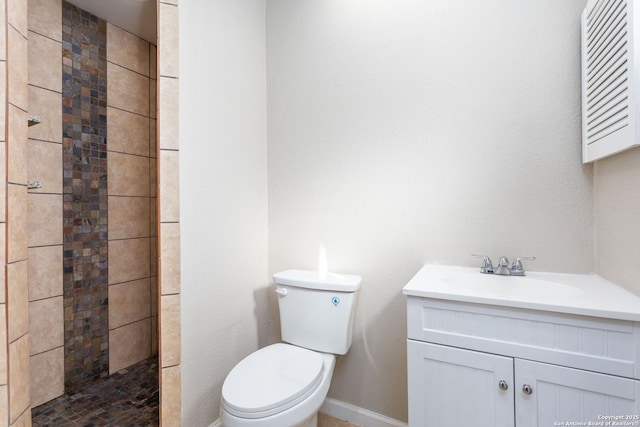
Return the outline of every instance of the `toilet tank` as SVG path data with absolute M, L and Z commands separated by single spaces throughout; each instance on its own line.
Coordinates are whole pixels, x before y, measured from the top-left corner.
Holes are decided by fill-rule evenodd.
M 346 354 L 352 344 L 352 334 L 357 291 L 360 287 L 361 277 L 354 275 L 342 275 L 329 273 L 322 277 L 318 272 L 299 270 L 287 270 L 273 275 L 276 286 L 280 315 L 282 340 L 291 344 L 326 353 L 341 354 Z

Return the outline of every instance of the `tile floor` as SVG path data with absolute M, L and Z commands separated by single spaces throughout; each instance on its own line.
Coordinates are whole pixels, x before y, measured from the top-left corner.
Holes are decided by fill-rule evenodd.
M 358 427 L 357 425 L 326 415 L 322 413 L 318 413 L 318 427 Z
M 158 412 L 158 366 L 156 356 L 119 371 L 107 378 L 99 380 L 92 384 L 70 394 L 66 394 L 58 398 L 32 409 L 32 419 L 34 427 L 67 427 L 80 426 L 85 427 L 118 426 L 158 426 L 159 421 Z
M 130 367 L 70 394 L 65 395 L 32 409 L 33 427 L 73 427 L 158 426 L 158 371 L 157 358 L 153 357 Z M 318 427 L 358 427 L 357 425 L 320 413 L 318 419 Z

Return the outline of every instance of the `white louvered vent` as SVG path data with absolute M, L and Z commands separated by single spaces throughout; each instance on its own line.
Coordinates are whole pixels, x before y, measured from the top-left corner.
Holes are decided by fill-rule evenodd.
M 588 162 L 602 158 L 635 145 L 632 87 L 633 81 L 632 11 L 634 0 L 590 0 L 584 12 L 582 25 L 583 31 L 582 61 L 583 83 L 583 161 Z

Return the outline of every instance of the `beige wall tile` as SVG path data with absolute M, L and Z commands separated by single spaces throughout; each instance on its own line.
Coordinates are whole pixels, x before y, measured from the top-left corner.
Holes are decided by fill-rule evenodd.
M 149 81 L 149 116 L 152 118 L 157 118 L 157 98 L 158 86 L 157 88 L 158 82 L 154 78 Z
M 158 273 L 158 252 L 157 237 L 150 238 L 150 268 L 151 276 L 157 277 Z
M 28 0 L 28 29 L 57 41 L 62 42 L 62 0 Z
M 159 76 L 178 77 L 179 63 L 178 22 L 178 7 L 161 3 L 159 6 L 158 20 L 159 42 L 159 50 L 158 54 L 159 62 Z
M 157 228 L 158 224 L 157 211 L 157 198 L 153 197 L 149 201 L 150 223 L 150 228 L 149 232 L 151 236 L 157 236 L 158 232 Z M 153 164 L 156 162 L 152 162 L 152 166 Z M 153 186 L 150 187 L 153 188 Z
M 180 218 L 179 211 L 180 206 L 179 182 L 179 151 L 160 150 L 160 162 L 161 166 L 160 171 L 160 222 L 178 222 Z
M 157 147 L 158 147 L 157 140 L 157 130 L 156 126 L 157 124 L 156 119 L 150 119 L 149 140 L 149 156 L 152 158 L 158 158 Z
M 160 239 L 160 255 L 159 276 L 161 295 L 176 294 L 180 292 L 180 270 L 181 266 L 180 259 L 180 227 L 178 223 L 162 223 L 160 229 L 161 234 Z
M 160 343 L 160 366 L 163 367 L 171 366 L 180 364 L 181 358 L 181 341 L 180 295 L 164 295 L 160 297 L 160 329 L 162 332 Z
M 133 197 L 109 196 L 108 200 L 109 238 L 113 240 L 129 238 L 148 237 L 150 227 L 149 223 L 150 219 L 149 202 L 150 199 L 146 197 Z
M 107 62 L 107 71 L 109 78 L 109 83 L 107 86 L 107 93 L 108 105 L 114 107 L 127 111 L 147 116 L 149 115 L 149 78 L 117 65 Z
M 6 106 L 4 101 L 0 105 L 0 141 L 6 141 L 5 129 L 6 131 Z M 0 82 L 6 82 L 6 61 L 0 61 Z M 4 100 L 6 96 L 6 87 L 4 84 L 0 84 L 0 99 Z M 4 51 L 4 45 L 0 49 Z
M 157 171 L 158 173 L 157 166 L 158 161 L 154 158 L 150 158 L 150 164 L 149 162 L 150 172 L 150 181 L 149 196 L 154 199 L 157 198 L 157 189 L 158 191 L 157 184 L 158 178 Z
M 8 184 L 7 210 L 7 262 L 13 262 L 27 258 L 28 237 L 27 226 L 27 211 L 28 207 L 27 200 L 27 191 L 26 186 Z
M 6 26 L 6 1 L 0 1 L 0 29 L 2 29 L 0 32 L 0 60 L 6 60 Z
M 0 266 L 5 266 L 7 261 L 6 258 L 6 227 L 4 227 L 4 224 L 0 224 Z M 4 287 L 6 277 L 5 268 L 0 268 L 0 284 L 0 303 L 4 304 L 6 300 L 5 289 L 5 285 Z
M 28 127 L 28 137 L 34 139 L 62 143 L 62 97 L 60 93 L 32 86 L 29 86 L 29 112 L 42 117 L 42 123 Z
M 25 411 L 11 424 L 11 427 L 32 427 L 32 421 L 31 408 L 27 407 Z
M 158 353 L 158 337 L 159 333 L 158 328 L 158 316 L 155 316 L 151 317 L 151 354 L 153 355 L 157 355 Z
M 23 36 L 28 37 L 27 32 L 27 20 L 28 16 L 27 7 L 27 1 L 22 0 L 22 1 L 9 0 L 7 3 L 7 20 L 9 24 L 17 29 Z
M 37 355 L 31 356 L 30 360 L 31 400 L 31 406 L 34 407 L 58 397 L 64 394 L 64 347 L 59 347 L 52 350 Z
M 150 132 L 149 118 L 147 117 L 114 108 L 107 108 L 108 124 L 107 132 L 108 138 L 108 150 L 118 152 L 143 156 L 149 156 L 149 145 Z
M 181 425 L 181 373 L 180 366 L 166 367 L 161 369 L 161 384 L 162 384 L 160 413 L 161 425 L 173 426 L 177 426 Z
M 63 249 L 61 245 L 28 248 L 28 253 L 29 261 L 28 265 L 29 275 L 29 300 L 31 301 L 39 299 L 50 298 L 54 296 L 59 296 L 63 294 Z
M 0 345 L 3 350 L 0 353 L 0 384 L 7 384 L 8 378 L 7 354 L 6 349 L 7 344 L 6 319 L 6 304 L 0 304 Z M 2 419 L 0 416 L 0 422 Z M 2 404 L 0 401 L 0 405 Z
M 179 115 L 178 88 L 178 80 L 173 78 L 160 77 L 159 109 L 162 119 L 159 123 L 159 137 L 160 149 L 178 150 L 179 146 L 179 128 L 178 119 Z
M 157 79 L 157 49 L 155 45 L 151 44 L 149 44 L 149 77 L 152 79 Z
M 147 358 L 150 356 L 151 342 L 150 319 L 146 319 L 110 331 L 109 336 L 109 370 L 110 374 L 114 373 L 131 365 Z
M 109 298 L 109 326 L 110 330 L 138 321 L 145 319 L 150 317 L 151 306 L 150 278 L 140 280 L 134 281 L 109 286 L 108 292 Z
M 8 341 L 11 343 L 27 333 L 29 328 L 28 276 L 28 262 L 26 260 L 13 263 L 7 264 L 7 301 L 8 319 L 10 319 L 7 326 L 8 334 Z
M 9 399 L 10 417 L 11 423 L 15 423 L 20 415 L 30 406 L 30 375 L 29 370 L 30 366 L 29 349 L 29 335 L 25 335 L 9 345 L 9 361 L 11 368 L 9 372 Z
M 9 418 L 8 409 L 8 386 L 3 384 L 0 388 L 0 427 L 8 427 L 8 416 Z
M 30 189 L 29 193 L 53 193 L 62 194 L 63 190 L 63 173 L 62 144 L 35 140 L 28 140 L 28 180 L 37 180 L 41 182 L 42 187 L 38 189 Z
M 149 43 L 133 34 L 118 27 L 110 23 L 107 23 L 107 60 L 149 77 Z
M 8 79 L 7 83 L 9 88 L 8 95 L 9 102 L 25 111 L 28 111 L 28 53 L 28 46 L 27 39 L 10 25 L 7 32 L 8 36 L 8 57 L 7 68 Z
M 32 193 L 28 195 L 28 246 L 58 245 L 63 243 L 62 217 L 63 213 L 62 195 L 52 194 L 40 194 Z
M 8 106 L 8 151 L 7 155 L 8 171 L 7 178 L 9 183 L 27 184 L 27 159 L 28 155 L 27 138 L 27 113 L 24 111 L 10 104 Z
M 6 145 L 4 142 L 0 142 L 0 223 L 6 222 L 7 187 L 6 182 L 6 153 L 5 149 Z
M 30 355 L 41 353 L 64 345 L 64 330 L 63 299 L 62 295 L 56 297 L 29 302 L 29 319 L 30 349 Z
M 109 284 L 113 284 L 150 277 L 149 254 L 149 238 L 140 238 L 138 239 L 115 240 L 109 241 Z
M 54 91 L 62 92 L 62 88 L 61 43 L 41 35 L 35 32 L 30 32 L 28 36 L 28 64 L 29 68 L 28 73 L 28 80 L 29 84 Z M 33 110 L 32 113 L 37 114 Z
M 151 316 L 158 316 L 158 310 L 159 302 L 158 297 L 159 293 L 157 276 L 152 276 L 150 279 L 150 293 L 151 297 L 150 302 L 150 308 Z
M 146 157 L 110 152 L 108 156 L 107 169 L 108 167 L 108 194 L 122 196 L 141 196 L 148 197 L 149 193 L 149 159 Z

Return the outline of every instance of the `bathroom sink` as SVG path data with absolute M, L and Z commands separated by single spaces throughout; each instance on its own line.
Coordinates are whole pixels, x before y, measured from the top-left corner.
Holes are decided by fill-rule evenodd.
M 509 299 L 546 300 L 551 296 L 556 299 L 565 299 L 577 296 L 585 292 L 576 286 L 545 280 L 536 279 L 525 276 L 506 276 L 483 274 L 476 274 L 474 275 L 464 274 L 446 276 L 442 279 L 445 284 L 451 287 L 452 291 L 469 294 Z
M 597 275 L 538 272 L 527 271 L 526 276 L 505 276 L 480 273 L 479 268 L 426 264 L 403 288 L 403 294 L 417 297 L 455 301 L 466 303 L 475 303 L 603 317 L 624 320 L 640 321 L 640 297 Z

